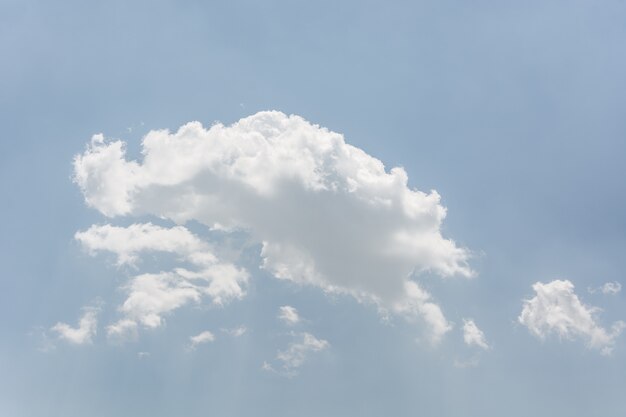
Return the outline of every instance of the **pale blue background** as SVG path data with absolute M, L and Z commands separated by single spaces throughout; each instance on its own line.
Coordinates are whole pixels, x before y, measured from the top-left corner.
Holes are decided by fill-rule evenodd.
M 578 343 L 537 340 L 515 322 L 533 281 L 570 278 L 584 302 L 603 307 L 602 325 L 626 318 L 625 296 L 589 295 L 585 288 L 614 280 L 626 282 L 626 1 L 352 1 L 13 1 L 1 0 L 0 11 L 0 415 L 5 416 L 494 416 L 623 416 L 626 412 L 626 336 L 619 337 L 613 357 L 606 358 Z M 71 183 L 71 161 L 95 132 L 128 140 L 130 155 L 137 156 L 141 135 L 152 128 L 175 128 L 190 120 L 231 122 L 265 108 L 295 113 L 345 135 L 348 142 L 381 159 L 387 166 L 404 165 L 414 188 L 438 190 L 450 212 L 443 231 L 478 254 L 472 264 L 480 274 L 474 281 L 424 282 L 457 327 L 437 350 L 416 345 L 416 330 L 401 321 L 384 325 L 374 310 L 347 299 L 328 300 L 319 291 L 288 286 L 254 269 L 259 255 L 251 249 L 244 261 L 255 273 L 248 297 L 223 309 L 186 308 L 169 317 L 165 327 L 143 334 L 138 343 L 119 347 L 108 344 L 101 328 L 92 346 L 74 347 L 58 342 L 55 351 L 40 352 L 40 328 L 47 329 L 59 320 L 75 324 L 81 307 L 99 298 L 106 302 L 100 323 L 110 322 L 123 295 L 117 288 L 131 272 L 112 268 L 103 257 L 90 258 L 71 240 L 74 232 L 105 219 L 85 205 L 77 187 Z M 262 372 L 259 366 L 289 340 L 275 318 L 278 305 L 292 304 L 309 320 L 308 331 L 331 342 L 331 350 L 312 356 L 297 378 L 288 379 Z M 493 345 L 475 368 L 458 369 L 453 363 L 475 355 L 461 343 L 460 317 L 473 317 Z M 183 351 L 188 335 L 211 328 L 219 339 L 191 353 Z M 246 324 L 250 331 L 239 340 L 228 339 L 218 328 Z M 138 359 L 138 351 L 150 351 L 150 357 Z

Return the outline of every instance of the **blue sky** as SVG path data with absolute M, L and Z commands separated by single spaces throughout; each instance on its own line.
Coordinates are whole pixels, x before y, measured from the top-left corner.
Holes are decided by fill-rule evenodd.
M 0 414 L 20 416 L 219 416 L 539 415 L 562 416 L 623 416 L 626 342 L 619 323 L 626 319 L 625 286 L 626 214 L 626 55 L 626 5 L 623 1 L 485 2 L 227 2 L 161 1 L 57 2 L 0 0 L 0 191 L 2 277 L 0 287 Z M 183 303 L 169 310 L 128 304 L 143 273 L 150 284 L 168 282 L 162 297 Z M 242 292 L 211 292 L 191 281 L 217 282 L 206 267 L 233 267 L 229 275 Z M 118 176 L 110 168 L 145 155 L 153 157 L 152 170 Z M 125 157 L 76 165 L 73 159 L 109 151 L 117 139 L 126 142 Z M 209 166 L 205 156 L 240 155 L 249 149 L 251 164 Z M 171 135 L 153 139 L 168 150 L 163 158 L 141 146 L 145 134 L 167 128 Z M 106 225 L 124 237 L 106 246 L 95 232 L 82 241 L 74 235 Z M 191 120 L 203 123 L 185 141 L 175 132 Z M 201 278 L 173 278 L 177 267 L 200 274 Z M 209 227 L 224 218 L 233 221 L 228 231 Z M 120 255 L 137 255 L 134 264 L 117 265 Z M 123 320 L 129 332 L 117 335 L 109 329 Z M 202 263 L 194 255 L 212 253 L 218 260 Z M 435 227 L 438 207 L 447 207 L 447 216 Z M 294 308 L 299 319 L 285 320 L 285 306 Z M 437 308 L 445 318 L 442 323 L 424 312 Z M 279 141 L 266 139 L 271 128 L 284 134 Z M 385 164 L 385 173 L 370 168 L 375 158 Z M 419 297 L 405 289 L 407 281 L 419 286 Z M 453 238 L 455 249 L 433 250 Z M 75 179 L 80 168 L 90 169 L 83 182 Z M 310 274 L 297 267 L 308 262 L 316 266 Z M 470 318 L 480 333 L 463 330 Z M 442 200 L 421 199 L 434 189 Z M 318 126 L 343 135 L 342 143 Z M 146 233 L 148 222 L 162 235 Z M 187 171 L 196 162 L 202 175 Z M 186 290 L 172 293 L 172 281 Z

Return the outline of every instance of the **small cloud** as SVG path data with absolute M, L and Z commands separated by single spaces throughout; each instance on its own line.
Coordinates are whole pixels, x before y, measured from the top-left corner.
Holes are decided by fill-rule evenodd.
M 110 325 L 106 328 L 107 333 L 107 337 L 111 340 L 120 343 L 129 340 L 135 340 L 137 337 L 137 330 L 138 326 L 136 321 L 129 319 L 121 319 L 115 323 Z
M 268 362 L 263 363 L 262 369 L 278 373 L 284 376 L 291 377 L 297 375 L 298 369 L 304 364 L 311 353 L 320 352 L 330 347 L 329 341 L 317 338 L 309 333 L 303 332 L 296 334 L 292 334 L 293 340 L 284 351 L 278 351 L 276 358 L 281 365 L 280 367 L 281 371 L 279 372 Z
M 489 350 L 489 346 L 485 338 L 484 333 L 480 330 L 472 319 L 463 319 L 463 336 L 465 344 L 469 346 L 477 346 L 485 350 Z
M 457 368 L 465 369 L 468 368 L 474 368 L 478 366 L 479 362 L 478 357 L 474 357 L 466 360 L 456 359 L 455 358 L 454 365 Z
M 599 292 L 605 295 L 613 295 L 617 294 L 621 291 L 622 287 L 620 283 L 616 281 L 612 281 L 614 282 L 609 282 L 605 283 L 601 286 L 596 288 L 588 288 L 588 292 L 592 294 Z
M 144 359 L 149 357 L 150 356 L 150 352 L 148 352 L 140 351 L 142 352 L 138 352 L 137 355 L 139 359 Z
M 262 364 L 261 369 L 265 371 L 270 372 L 276 373 L 276 371 L 272 366 L 271 364 L 266 361 L 265 360 Z
M 533 298 L 524 301 L 523 309 L 518 319 L 520 323 L 527 327 L 532 334 L 541 339 L 545 339 L 549 334 L 555 334 L 559 337 L 567 340 L 580 339 L 584 340 L 588 348 L 597 349 L 604 355 L 608 355 L 612 352 L 616 339 L 626 327 L 626 323 L 622 321 L 616 321 L 608 330 L 599 325 L 596 318 L 599 308 L 583 304 L 574 291 L 574 285 L 568 280 L 555 280 L 548 283 L 537 282 L 532 287 L 536 294 Z
M 88 344 L 92 343 L 93 336 L 96 335 L 97 329 L 97 316 L 100 310 L 100 307 L 83 307 L 84 314 L 79 321 L 78 327 L 72 327 L 64 322 L 59 322 L 49 329 L 56 333 L 60 339 L 64 340 L 72 344 L 79 345 Z
M 297 310 L 291 306 L 281 306 L 279 309 L 279 313 L 278 318 L 286 324 L 289 325 L 294 325 L 300 322 L 300 317 Z
M 247 328 L 242 325 L 237 327 L 229 329 L 221 329 L 222 331 L 223 332 L 233 337 L 239 337 L 246 333 L 247 332 Z
M 193 336 L 190 337 L 190 343 L 189 348 L 192 350 L 196 348 L 199 345 L 207 343 L 212 342 L 216 339 L 212 332 L 208 331 L 203 331 L 197 335 Z

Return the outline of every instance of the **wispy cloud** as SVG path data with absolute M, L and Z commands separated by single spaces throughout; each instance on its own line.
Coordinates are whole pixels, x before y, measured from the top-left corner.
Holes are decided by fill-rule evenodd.
M 323 339 L 319 339 L 311 334 L 306 332 L 292 333 L 292 340 L 284 350 L 279 350 L 276 357 L 278 364 L 278 368 L 275 368 L 272 364 L 267 361 L 263 362 L 262 369 L 278 373 L 285 376 L 291 377 L 297 375 L 299 369 L 306 361 L 310 354 L 328 349 L 330 346 L 329 342 Z
M 92 338 L 97 334 L 97 317 L 101 307 L 88 306 L 83 308 L 83 314 L 80 319 L 77 327 L 73 327 L 68 324 L 61 322 L 59 322 L 49 329 L 56 333 L 60 339 L 64 340 L 72 344 L 79 345 L 88 344 L 92 343 Z
M 95 225 L 83 232 L 76 233 L 76 238 L 88 252 L 94 255 L 100 252 L 110 252 L 116 255 L 118 265 L 136 265 L 142 255 L 154 252 L 170 253 L 178 256 L 180 261 L 191 265 L 196 269 L 179 268 L 166 272 L 140 274 L 133 277 L 123 288 L 128 297 L 119 309 L 125 316 L 107 327 L 107 334 L 111 339 L 120 340 L 136 337 L 138 325 L 150 328 L 159 327 L 163 322 L 163 316 L 190 303 L 199 303 L 205 298 L 211 298 L 213 305 L 223 305 L 235 299 L 243 298 L 248 280 L 248 272 L 230 263 L 219 260 L 212 252 L 208 244 L 182 226 L 168 228 L 146 223 L 120 227 L 109 225 Z
M 240 337 L 246 333 L 247 331 L 247 327 L 243 325 L 233 328 L 225 329 L 221 329 L 222 331 L 223 332 L 233 337 Z
M 588 288 L 588 292 L 592 294 L 599 292 L 606 295 L 615 295 L 620 292 L 622 288 L 621 283 L 615 281 L 612 282 L 605 282 L 602 286 L 594 288 Z
M 196 335 L 189 338 L 190 341 L 189 348 L 193 350 L 197 348 L 197 346 L 215 341 L 215 337 L 213 333 L 209 331 L 204 331 Z

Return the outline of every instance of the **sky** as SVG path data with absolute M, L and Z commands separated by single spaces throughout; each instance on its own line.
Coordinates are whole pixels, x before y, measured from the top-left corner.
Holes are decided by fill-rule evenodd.
M 0 223 L 0 415 L 23 416 L 417 416 L 622 416 L 626 407 L 626 296 L 621 286 L 626 285 L 626 54 L 625 1 L 473 1 L 312 2 L 296 1 L 0 1 Z

